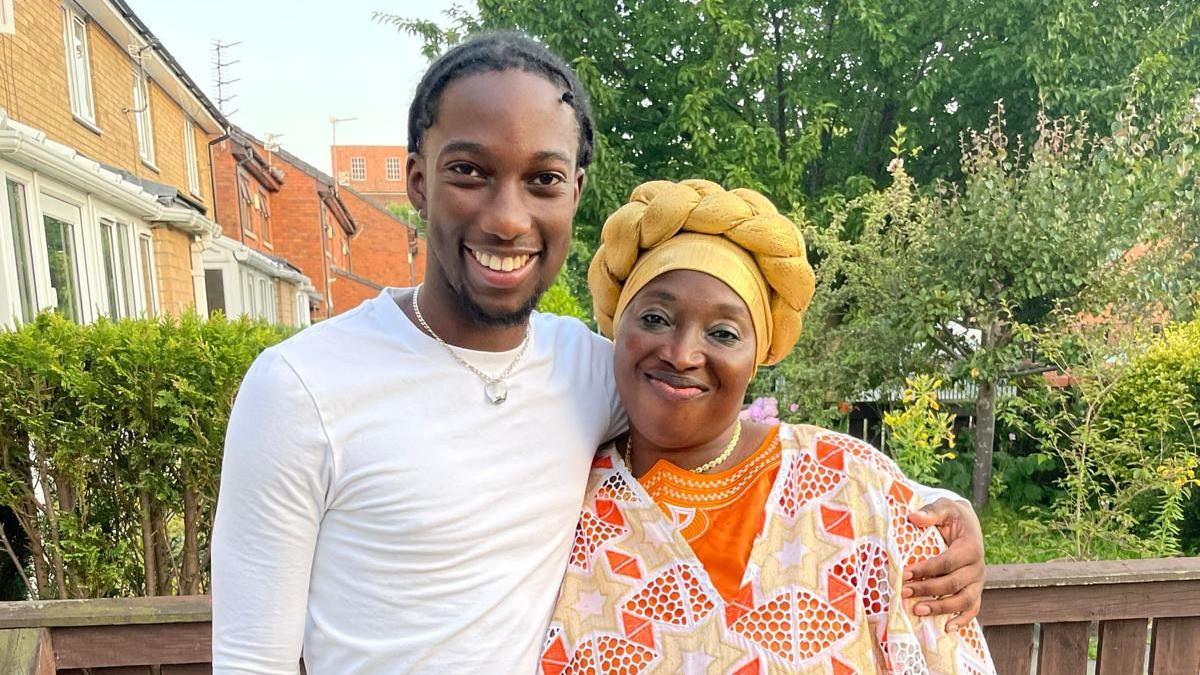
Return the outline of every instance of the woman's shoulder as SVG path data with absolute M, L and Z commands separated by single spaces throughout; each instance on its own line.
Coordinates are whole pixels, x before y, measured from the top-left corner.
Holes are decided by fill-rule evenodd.
M 821 465 L 859 479 L 905 479 L 904 475 L 895 461 L 870 443 L 848 434 L 813 425 L 783 423 L 780 427 L 780 438 L 786 450 L 809 456 Z

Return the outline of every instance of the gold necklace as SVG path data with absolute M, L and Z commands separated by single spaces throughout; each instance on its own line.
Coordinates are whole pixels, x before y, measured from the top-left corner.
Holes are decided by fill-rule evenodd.
M 740 439 L 741 427 L 741 421 L 739 419 L 735 421 L 734 431 L 728 444 L 718 456 L 698 467 L 691 469 L 692 473 L 703 474 L 722 464 L 730 458 Z M 631 446 L 630 439 L 627 438 L 624 445 L 624 451 L 620 454 L 623 460 L 629 470 L 632 471 L 631 456 Z

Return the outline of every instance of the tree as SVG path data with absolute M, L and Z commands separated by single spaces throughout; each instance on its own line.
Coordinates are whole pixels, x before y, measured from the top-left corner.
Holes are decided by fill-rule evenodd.
M 851 198 L 888 183 L 889 139 L 903 125 L 911 148 L 922 148 L 905 169 L 921 183 L 961 177 L 960 142 L 969 129 L 985 128 L 997 100 L 1006 101 L 1008 128 L 1015 134 L 1032 135 L 1040 112 L 1055 116 L 1087 112 L 1091 119 L 1111 120 L 1131 91 L 1142 97 L 1149 118 L 1158 112 L 1171 119 L 1182 110 L 1200 69 L 1200 3 L 1165 0 L 1092 3 L 1088 0 L 1046 3 L 1035 0 L 945 0 L 923 3 L 897 3 L 884 0 L 816 0 L 789 4 L 780 0 L 622 1 L 479 0 L 477 15 L 454 7 L 441 24 L 378 12 L 374 19 L 422 38 L 429 59 L 476 31 L 517 28 L 541 39 L 575 66 L 592 96 L 598 123 L 598 151 L 576 220 L 578 242 L 566 265 L 572 292 L 587 304 L 586 270 L 604 220 L 642 180 L 703 177 L 731 186 L 756 188 L 770 196 L 783 212 L 804 211 L 811 218 L 825 218 L 825 199 Z
M 834 396 L 849 395 L 920 372 L 941 372 L 976 385 L 972 502 L 982 508 L 988 496 L 998 384 L 1049 369 L 1037 356 L 1037 336 L 1050 329 L 1068 328 L 1089 314 L 1111 321 L 1149 316 L 1169 309 L 1184 316 L 1195 309 L 1197 283 L 1196 247 L 1200 237 L 1200 153 L 1197 148 L 1200 100 L 1175 129 L 1162 130 L 1127 106 L 1118 117 L 1118 128 L 1111 137 L 1097 137 L 1078 119 L 1042 120 L 1031 147 L 1007 136 L 1001 109 L 984 132 L 973 134 L 963 160 L 961 186 L 940 182 L 921 192 L 904 167 L 902 138 L 895 139 L 891 186 L 833 206 L 828 228 L 809 231 L 820 258 L 817 297 L 826 296 L 810 320 L 807 342 L 779 374 L 801 386 L 842 384 Z M 826 362 L 836 362 L 844 380 L 814 378 L 830 372 Z

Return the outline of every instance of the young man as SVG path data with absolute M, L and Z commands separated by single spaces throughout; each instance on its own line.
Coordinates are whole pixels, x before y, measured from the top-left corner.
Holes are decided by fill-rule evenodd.
M 566 258 L 572 223 L 592 153 L 592 122 L 585 92 L 571 69 L 539 45 L 515 34 L 492 34 L 458 46 L 432 65 L 416 92 L 409 118 L 408 194 L 429 224 L 427 277 L 420 289 L 393 289 L 264 353 L 247 374 L 230 419 L 213 546 L 214 673 L 295 673 L 301 652 L 312 675 L 347 673 L 532 673 L 566 563 L 593 453 L 624 425 L 613 380 L 611 345 L 576 321 L 531 312 Z M 961 594 L 929 605 L 933 611 L 974 610 L 982 577 L 982 541 L 970 509 L 946 500 L 928 520 L 966 531 L 937 562 L 952 571 L 930 595 Z

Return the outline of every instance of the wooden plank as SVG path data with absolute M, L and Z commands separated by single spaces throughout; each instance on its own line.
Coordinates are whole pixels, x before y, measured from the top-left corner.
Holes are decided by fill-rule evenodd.
M 185 624 L 65 627 L 53 629 L 52 634 L 58 668 L 91 668 L 125 666 L 139 666 L 149 664 L 189 664 L 211 662 L 211 625 L 203 622 Z
M 211 621 L 211 600 L 209 596 L 163 596 L 159 597 L 120 598 L 13 602 L 0 603 L 0 629 L 9 628 L 139 624 L 188 623 Z
M 1083 562 L 1059 562 L 1012 565 L 988 565 L 985 587 L 989 589 L 1108 584 L 1200 580 L 1200 557 L 1126 560 Z
M 1087 672 L 1088 652 L 1088 636 L 1089 622 L 1066 622 L 1062 623 L 1043 623 L 1039 646 L 1038 675 L 1079 675 Z
M 1153 625 L 1150 664 L 1150 675 L 1197 675 L 1200 671 L 1200 615 L 1184 618 L 1155 619 Z
M 1020 625 L 1011 625 L 991 626 L 984 629 L 985 637 L 996 668 L 997 675 L 1030 675 L 1035 633 L 1033 624 L 1024 624 Z
M 161 673 L 163 675 L 212 675 L 213 669 L 211 663 L 204 663 L 202 664 L 191 664 L 169 665 L 163 666 Z
M 54 675 L 53 656 L 49 633 L 46 629 L 29 628 L 21 629 L 0 630 L 0 672 L 13 675 Z
M 1103 621 L 1099 626 L 1096 675 L 1128 675 L 1134 673 L 1141 673 L 1144 669 L 1149 622 L 1146 618 Z
M 1045 623 L 1162 617 L 1200 616 L 1200 580 L 1192 581 L 1111 584 L 1032 588 L 985 589 L 979 621 L 984 625 L 1024 624 L 1032 620 Z

